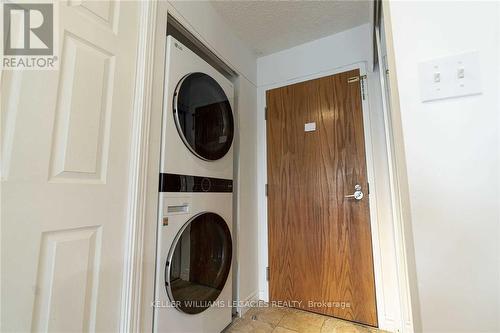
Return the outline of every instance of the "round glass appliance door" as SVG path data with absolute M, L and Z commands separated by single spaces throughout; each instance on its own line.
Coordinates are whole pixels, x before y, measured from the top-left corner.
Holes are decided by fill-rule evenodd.
M 202 159 L 212 161 L 224 157 L 231 147 L 234 134 L 234 124 L 232 111 L 228 98 L 216 80 L 204 73 L 197 72 L 186 75 L 177 86 L 174 96 L 173 106 L 175 123 L 179 133 L 186 146 L 197 156 Z
M 232 242 L 229 228 L 223 218 L 216 213 L 206 212 L 195 216 L 185 224 L 176 237 L 169 252 L 165 272 L 165 283 L 168 295 L 174 306 L 181 311 L 190 314 L 200 313 L 208 308 L 216 301 L 226 282 L 231 267 L 232 251 Z

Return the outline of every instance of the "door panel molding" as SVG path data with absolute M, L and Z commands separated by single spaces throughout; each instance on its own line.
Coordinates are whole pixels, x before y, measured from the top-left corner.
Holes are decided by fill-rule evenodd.
M 86 17 L 90 20 L 107 28 L 111 30 L 114 34 L 118 34 L 118 25 L 119 13 L 120 1 L 93 1 L 73 0 L 69 0 L 68 3 L 70 6 L 74 6 L 78 8 L 82 15 Z
M 15 134 L 17 115 L 18 117 L 21 90 L 23 79 L 23 71 L 2 71 L 0 83 L 10 82 L 10 84 L 6 87 L 8 90 L 5 95 L 1 100 L 0 106 L 3 111 L 1 122 L 2 122 L 2 148 L 1 171 L 1 180 L 4 181 L 8 180 L 13 144 Z
M 102 225 L 89 227 L 43 232 L 42 237 L 38 274 L 36 284 L 39 289 L 35 298 L 32 331 L 37 332 L 45 332 L 70 330 L 86 332 L 95 331 L 95 319 L 97 307 L 97 296 L 99 280 L 99 273 L 102 238 Z M 70 296 L 72 306 L 68 307 L 67 300 Z M 74 312 L 75 308 L 80 310 L 79 313 Z
M 108 159 L 113 91 L 113 85 L 115 73 L 115 54 L 91 42 L 64 30 L 62 53 L 54 129 L 54 133 L 49 181 L 74 182 L 105 183 Z

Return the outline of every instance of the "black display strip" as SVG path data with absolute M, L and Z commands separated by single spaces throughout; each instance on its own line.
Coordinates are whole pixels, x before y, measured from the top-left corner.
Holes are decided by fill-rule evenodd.
M 160 173 L 159 190 L 161 192 L 208 192 L 231 193 L 233 189 L 233 180 L 215 178 L 173 174 L 167 173 Z

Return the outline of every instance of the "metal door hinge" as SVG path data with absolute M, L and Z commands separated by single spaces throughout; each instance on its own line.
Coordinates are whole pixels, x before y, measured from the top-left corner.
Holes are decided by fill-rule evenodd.
M 266 105 L 265 110 L 265 120 L 267 120 L 267 117 L 268 109 Z
M 363 75 L 361 78 L 361 88 L 362 98 L 364 101 L 366 96 L 365 89 L 365 83 L 366 75 Z
M 265 184 L 265 196 L 268 196 L 268 184 Z
M 269 281 L 270 277 L 270 268 L 268 267 L 266 267 L 266 281 Z
M 364 101 L 366 97 L 365 88 L 365 79 L 368 77 L 365 75 L 360 75 L 362 76 L 357 76 L 349 78 L 348 78 L 347 82 L 350 83 L 352 83 L 360 81 L 361 85 L 361 90 L 362 98 Z
M 371 184 L 367 183 L 367 193 L 369 196 L 370 192 L 370 185 Z

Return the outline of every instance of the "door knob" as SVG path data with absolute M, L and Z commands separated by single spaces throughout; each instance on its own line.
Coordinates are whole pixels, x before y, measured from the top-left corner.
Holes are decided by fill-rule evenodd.
M 346 194 L 345 198 L 353 198 L 357 200 L 361 200 L 362 199 L 364 195 L 362 191 L 362 187 L 358 184 L 356 184 L 354 188 L 355 190 L 353 194 L 347 195 Z

